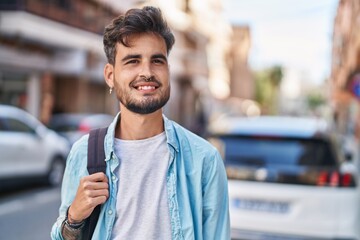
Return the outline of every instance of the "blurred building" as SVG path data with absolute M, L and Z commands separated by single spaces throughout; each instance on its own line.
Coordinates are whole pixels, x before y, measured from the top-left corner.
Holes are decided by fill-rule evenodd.
M 260 115 L 260 108 L 258 103 L 254 101 L 255 97 L 255 83 L 248 61 L 251 42 L 250 28 L 246 25 L 232 25 L 230 49 L 226 58 L 227 63 L 227 67 L 229 70 L 229 91 L 228 96 L 220 101 L 216 117 L 229 116 L 256 116 Z
M 77 0 L 79 1 L 63 0 L 48 1 L 44 0 L 14 0 L 14 1 L 0 1 L 0 102 L 17 106 L 25 109 L 46 123 L 53 112 L 114 112 L 114 105 L 110 104 L 113 100 L 108 96 L 102 75 L 103 67 L 106 62 L 102 47 L 102 34 L 104 27 L 117 13 L 112 9 L 93 1 Z
M 221 98 L 227 98 L 230 94 L 230 82 L 228 65 L 226 60 L 230 47 L 231 27 L 222 15 L 222 0 L 176 0 L 172 1 L 164 0 L 141 1 L 137 0 L 120 0 L 116 1 L 106 0 L 98 0 L 98 1 L 120 11 L 124 11 L 129 8 L 134 6 L 139 7 L 146 5 L 151 5 L 160 7 L 171 28 L 173 29 L 176 40 L 169 59 L 171 74 L 172 91 L 170 100 L 165 109 L 165 113 L 171 118 L 198 134 L 202 134 L 206 126 L 209 115 L 211 115 L 214 109 L 214 99 Z
M 177 0 L 173 1 L 159 0 L 148 1 L 128 0 L 80 0 L 76 1 L 66 0 L 47 1 L 43 0 L 17 0 L 15 1 L 0 1 L 0 14 L 0 102 L 20 106 L 46 122 L 53 112 L 96 112 L 115 113 L 118 109 L 114 96 L 110 96 L 103 77 L 103 67 L 107 61 L 103 52 L 102 35 L 104 27 L 114 17 L 132 7 L 140 7 L 144 5 L 152 5 L 160 7 L 175 35 L 176 41 L 169 59 L 171 72 L 172 94 L 169 102 L 164 109 L 168 116 L 195 132 L 201 134 L 206 126 L 206 120 L 213 110 L 213 101 L 217 98 L 226 98 L 230 96 L 230 77 L 227 58 L 230 50 L 231 27 L 222 17 L 222 0 Z
M 332 58 L 331 75 L 332 97 L 335 113 L 334 118 L 338 132 L 343 135 L 354 136 L 359 140 L 360 138 L 360 56 L 360 1 L 356 0 L 340 0 L 339 3 L 334 24 Z
M 249 26 L 232 26 L 233 32 L 231 49 L 229 57 L 230 67 L 230 82 L 231 88 L 230 93 L 231 97 L 234 97 L 248 99 L 254 99 L 254 95 L 255 91 L 254 81 L 251 74 L 248 63 L 248 59 L 251 43 L 251 39 Z

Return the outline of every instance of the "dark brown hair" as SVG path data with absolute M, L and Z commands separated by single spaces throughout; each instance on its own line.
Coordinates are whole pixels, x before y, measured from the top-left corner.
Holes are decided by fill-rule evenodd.
M 107 59 L 110 64 L 115 64 L 116 48 L 116 44 L 120 43 L 127 47 L 129 47 L 128 39 L 130 35 L 141 33 L 153 33 L 157 34 L 162 37 L 165 41 L 168 55 L 175 41 L 175 38 L 163 17 L 160 9 L 150 6 L 146 6 L 141 9 L 131 9 L 126 12 L 125 15 L 121 15 L 113 20 L 109 25 L 105 27 L 104 35 L 103 39 L 104 49 Z

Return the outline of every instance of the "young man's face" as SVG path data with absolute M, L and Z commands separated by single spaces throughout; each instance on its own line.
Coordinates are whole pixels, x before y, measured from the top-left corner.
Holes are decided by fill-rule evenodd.
M 132 35 L 128 40 L 130 48 L 118 43 L 116 47 L 116 57 L 114 66 L 107 66 L 105 69 L 105 77 L 108 76 L 107 82 L 111 86 L 113 86 L 117 97 L 123 106 L 133 112 L 141 114 L 146 114 L 154 112 L 160 109 L 166 104 L 169 99 L 170 93 L 169 68 L 167 58 L 167 49 L 164 39 L 157 35 L 148 33 Z M 110 68 L 112 72 L 107 75 L 106 68 Z

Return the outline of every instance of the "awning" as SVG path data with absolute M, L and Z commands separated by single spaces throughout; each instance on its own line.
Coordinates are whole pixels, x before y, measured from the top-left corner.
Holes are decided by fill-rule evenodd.
M 44 44 L 56 47 L 63 47 L 73 49 L 77 49 L 89 51 L 104 56 L 102 36 L 63 24 L 29 13 L 20 11 L 0 11 L 0 33 L 5 35 L 21 37 L 27 39 L 40 42 Z

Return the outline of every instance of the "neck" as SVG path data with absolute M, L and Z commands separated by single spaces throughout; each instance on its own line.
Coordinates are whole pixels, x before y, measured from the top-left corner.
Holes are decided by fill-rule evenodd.
M 162 114 L 162 110 L 160 109 L 154 113 L 148 114 L 140 114 L 134 113 L 130 111 L 123 106 L 121 106 L 121 110 L 120 121 L 117 125 L 115 135 L 115 137 L 120 139 L 127 140 L 139 140 L 148 138 L 159 134 L 164 131 L 164 126 Z

